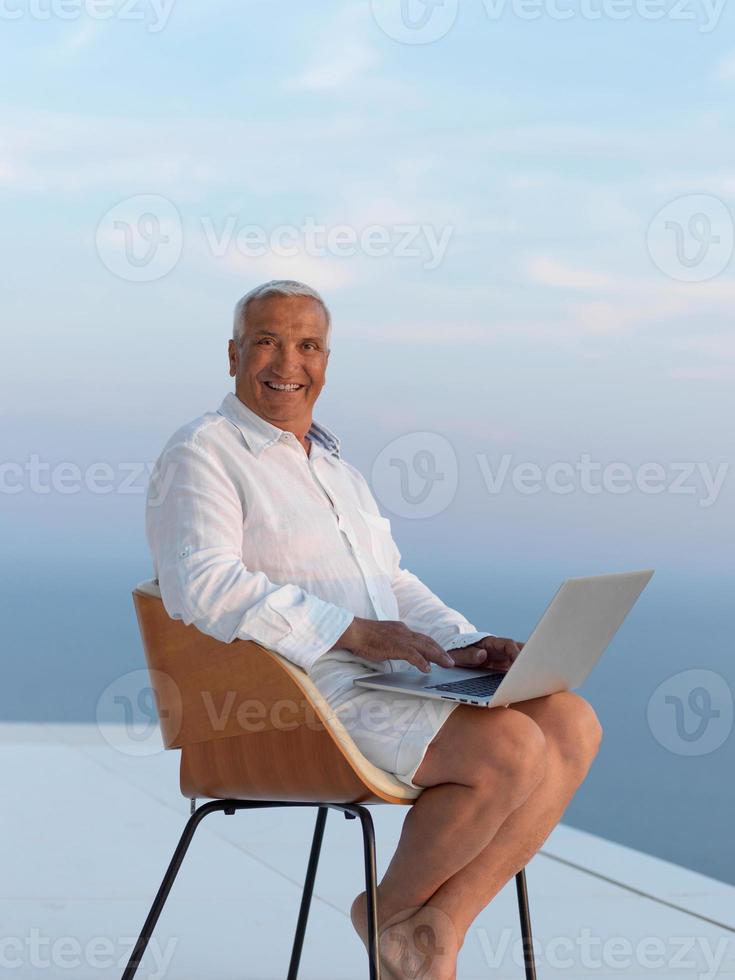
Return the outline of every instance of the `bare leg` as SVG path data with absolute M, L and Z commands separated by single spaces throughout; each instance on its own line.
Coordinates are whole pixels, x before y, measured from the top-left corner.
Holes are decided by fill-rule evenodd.
M 378 888 L 378 909 L 382 964 L 388 980 L 399 977 L 443 980 L 452 976 L 460 943 L 452 919 L 439 909 L 423 908 L 438 888 L 480 854 L 511 813 L 523 804 L 544 777 L 547 751 L 544 735 L 535 720 L 519 712 L 502 709 L 484 712 L 461 705 L 449 717 L 427 751 L 417 783 L 427 786 L 410 809 L 404 822 L 399 845 Z M 354 901 L 351 912 L 356 931 L 365 939 L 364 892 Z M 409 963 L 414 945 L 443 951 L 429 956 L 431 966 Z
M 429 901 L 450 916 L 462 941 L 472 922 L 500 890 L 537 852 L 561 818 L 569 803 L 586 776 L 599 747 L 601 730 L 595 714 L 586 701 L 572 693 L 566 692 L 514 705 L 512 710 L 522 711 L 537 722 L 544 732 L 548 747 L 547 766 L 544 778 L 524 804 L 509 816 L 497 833 L 480 854 L 441 886 Z
M 435 977 L 450 980 L 455 976 L 457 954 L 471 922 L 510 878 L 528 862 L 556 824 L 587 771 L 599 744 L 600 728 L 593 710 L 577 695 L 566 693 L 528 701 L 509 709 L 494 709 L 486 714 L 470 708 L 457 708 L 433 741 L 414 780 L 427 788 L 407 816 L 396 853 L 379 887 L 379 925 L 382 937 L 393 937 L 392 976 Z M 543 765 L 529 767 L 535 774 L 523 781 L 523 765 L 506 756 L 507 768 L 499 767 L 495 757 L 505 749 L 497 736 L 510 734 L 526 738 L 526 764 L 540 743 L 543 747 Z M 471 791 L 458 797 L 456 783 L 446 783 L 448 773 L 456 773 L 466 759 L 483 777 L 458 788 Z M 365 937 L 364 892 L 353 902 L 352 917 L 358 932 Z M 507 775 L 515 770 L 524 786 L 519 804 L 499 773 Z M 472 856 L 447 876 L 448 860 L 460 861 L 474 849 Z M 493 714 L 499 722 L 490 733 L 484 725 Z M 521 716 L 535 726 L 513 730 Z M 489 773 L 478 760 L 489 756 L 493 759 Z M 444 880 L 427 896 L 432 881 Z M 427 797 L 432 807 L 417 809 Z M 474 743 L 477 737 L 486 739 L 478 748 Z M 444 956 L 431 952 L 441 947 Z M 409 816 L 419 816 L 409 826 Z M 477 851 L 477 840 L 486 839 Z M 406 953 L 413 949 L 413 961 Z

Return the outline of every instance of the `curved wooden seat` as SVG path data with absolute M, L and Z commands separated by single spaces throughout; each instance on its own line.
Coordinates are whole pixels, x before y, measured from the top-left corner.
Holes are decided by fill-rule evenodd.
M 310 802 L 411 804 L 421 793 L 370 762 L 359 750 L 350 735 L 305 671 L 282 656 L 253 642 L 238 640 L 226 644 L 167 615 L 157 583 L 151 580 L 135 586 L 133 597 L 166 749 L 181 748 L 180 791 L 187 797 Z

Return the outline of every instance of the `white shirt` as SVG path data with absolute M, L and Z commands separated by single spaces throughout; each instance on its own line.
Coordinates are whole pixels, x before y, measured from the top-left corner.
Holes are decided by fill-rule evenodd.
M 448 607 L 410 571 L 400 567 L 401 555 L 392 538 L 390 521 L 381 515 L 365 478 L 340 455 L 340 441 L 330 430 L 314 421 L 307 435 L 312 445 L 308 456 L 296 436 L 260 418 L 231 391 L 218 408 L 179 428 L 166 444 L 152 471 L 146 501 L 146 534 L 167 614 L 225 642 L 250 639 L 281 654 L 310 673 L 317 660 L 326 654 L 355 617 L 402 621 L 414 631 L 428 634 L 445 649 L 454 649 L 493 634 L 478 631 L 458 612 Z M 406 669 L 407 661 L 368 662 L 346 650 L 335 649 L 328 659 L 383 671 Z M 338 671 L 330 677 L 328 694 L 345 681 Z

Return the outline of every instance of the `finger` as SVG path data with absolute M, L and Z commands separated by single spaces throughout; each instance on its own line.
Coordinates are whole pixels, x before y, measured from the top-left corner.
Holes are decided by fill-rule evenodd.
M 415 666 L 423 672 L 430 672 L 432 666 L 427 659 L 423 656 L 421 652 L 414 647 L 406 645 L 399 650 L 396 655 L 396 659 L 403 659 Z
M 416 666 L 423 672 L 430 673 L 431 669 L 431 663 L 419 653 L 414 651 L 408 661 Z
M 432 638 L 420 633 L 414 633 L 412 640 L 413 645 L 420 653 L 423 657 L 432 662 L 442 666 L 454 666 L 456 662 L 453 653 L 448 653 L 437 643 Z
M 415 647 L 419 653 L 427 662 L 436 664 L 446 668 L 455 666 L 456 662 L 452 654 L 448 653 L 440 648 L 438 653 L 433 648 L 420 645 Z
M 451 654 L 455 661 L 455 664 L 459 666 L 478 666 L 484 664 L 488 658 L 488 652 L 480 647 L 474 645 L 452 650 Z
M 419 632 L 413 632 L 412 639 L 420 645 L 422 649 L 427 651 L 427 653 L 433 653 L 438 656 L 447 653 L 434 639 L 426 634 Z
M 516 655 L 509 644 L 513 642 L 501 637 L 504 642 L 495 646 L 494 649 L 488 651 L 487 659 L 479 665 L 491 670 L 505 671 L 511 667 Z
M 513 657 L 517 656 L 520 650 L 516 641 L 511 638 L 505 637 L 494 637 L 493 649 L 501 656 L 508 656 Z

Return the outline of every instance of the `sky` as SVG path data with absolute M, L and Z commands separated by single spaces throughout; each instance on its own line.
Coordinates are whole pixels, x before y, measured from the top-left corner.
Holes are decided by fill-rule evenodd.
M 141 521 L 146 470 L 177 426 L 217 406 L 231 386 L 225 354 L 233 304 L 253 284 L 284 275 L 321 289 L 335 320 L 329 376 L 315 415 L 342 437 L 344 456 L 382 487 L 378 502 L 415 565 L 471 547 L 492 565 L 541 561 L 586 571 L 652 566 L 731 572 L 733 383 L 735 379 L 733 225 L 735 210 L 733 12 L 713 2 L 650 0 L 466 0 L 428 7 L 420 0 L 302 4 L 261 0 L 201 3 L 6 0 L 2 7 L 0 196 L 2 203 L 5 465 L 2 471 L 8 550 L 18 560 L 98 554 L 98 544 L 147 564 Z M 405 455 L 405 477 L 420 489 L 424 441 L 436 437 L 454 494 L 439 498 L 431 514 L 401 503 L 395 452 Z M 101 462 L 115 471 L 104 493 L 87 489 L 90 467 Z M 30 472 L 33 457 L 58 482 L 45 493 Z M 602 489 L 585 489 L 579 470 L 586 455 Z M 532 492 L 516 468 L 530 464 Z M 605 466 L 623 466 L 616 483 Z
M 147 474 L 171 434 L 234 390 L 226 356 L 233 306 L 248 289 L 273 277 L 299 278 L 321 291 L 333 315 L 328 377 L 314 416 L 341 437 L 343 457 L 366 475 L 408 567 L 483 630 L 525 639 L 563 577 L 648 568 L 657 572 L 588 684 L 608 735 L 599 763 L 566 818 L 587 829 L 735 881 L 721 861 L 730 835 L 732 747 L 733 433 L 735 266 L 735 12 L 721 0 L 326 0 L 316 4 L 259 0 L 0 0 L 0 305 L 2 405 L 0 610 L 12 672 L 0 693 L 0 718 L 92 721 L 122 683 L 146 676 L 129 590 L 152 571 L 143 527 Z M 674 729 L 673 702 L 693 709 Z M 714 713 L 697 719 L 703 689 Z M 691 742 L 701 720 L 707 737 Z

